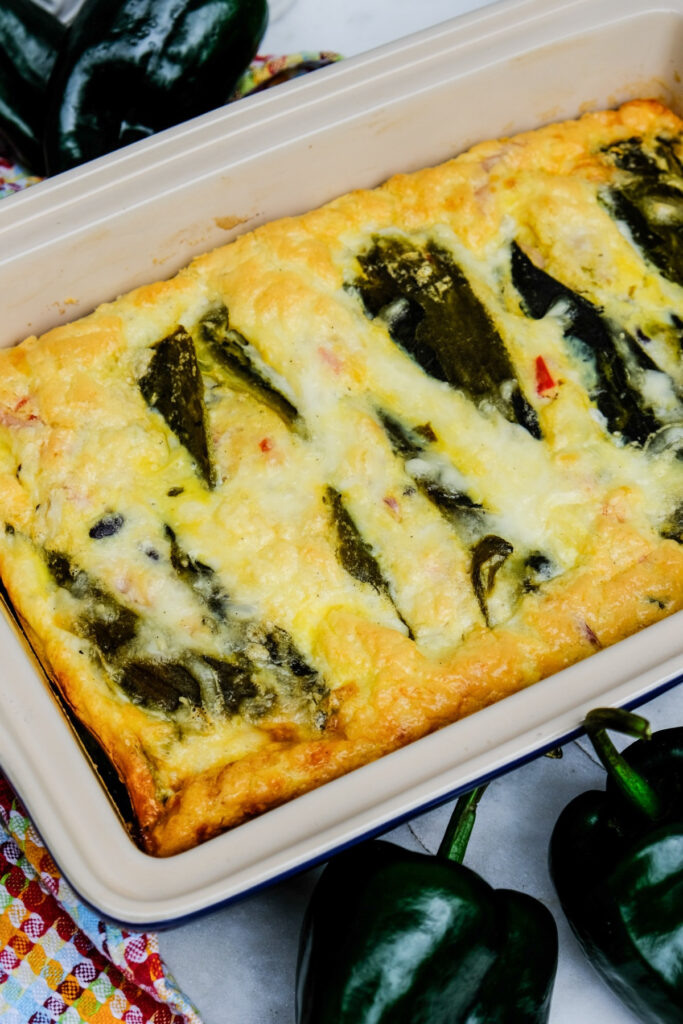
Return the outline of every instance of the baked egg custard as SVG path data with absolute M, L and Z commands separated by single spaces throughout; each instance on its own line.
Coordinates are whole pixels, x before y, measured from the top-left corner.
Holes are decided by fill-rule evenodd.
M 273 222 L 197 259 L 172 279 L 146 285 L 74 322 L 0 352 L 0 575 L 24 630 L 66 703 L 107 753 L 130 794 L 141 845 L 154 856 L 174 854 L 553 673 L 681 608 L 683 594 L 683 122 L 654 100 L 637 102 L 481 145 L 438 167 L 395 177 L 375 190 L 353 192 L 303 216 Z

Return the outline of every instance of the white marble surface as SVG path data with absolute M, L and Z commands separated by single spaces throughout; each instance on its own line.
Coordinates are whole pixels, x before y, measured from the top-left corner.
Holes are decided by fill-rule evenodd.
M 494 885 L 521 889 L 543 900 L 555 914 L 560 934 L 560 960 L 551 1013 L 551 1024 L 635 1024 L 632 1016 L 594 974 L 576 944 L 555 898 L 546 863 L 549 837 L 560 810 L 572 797 L 585 789 L 603 785 L 604 773 L 591 756 L 586 740 L 568 744 L 560 761 L 541 757 L 492 783 L 484 798 L 465 862 Z M 234 905 L 160 934 L 161 954 L 188 995 L 194 999 L 206 1024 L 294 1024 L 294 977 L 300 923 L 317 871 L 309 871 Z M 329 0 L 296 0 L 292 8 L 271 23 L 261 49 L 264 54 L 326 49 L 350 56 L 485 4 L 485 0 Z M 451 807 L 443 807 L 396 829 L 389 837 L 402 845 L 434 852 L 439 842 Z M 658 697 L 644 709 L 656 727 L 683 723 L 683 686 Z

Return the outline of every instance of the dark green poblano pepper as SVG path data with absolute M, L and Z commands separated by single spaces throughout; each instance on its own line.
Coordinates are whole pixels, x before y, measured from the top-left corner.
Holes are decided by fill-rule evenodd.
M 50 80 L 45 148 L 48 170 L 53 175 L 226 103 L 238 79 L 253 57 L 267 25 L 267 0 L 86 0 L 70 27 Z
M 606 790 L 584 792 L 566 807 L 555 825 L 550 846 L 550 868 L 562 906 L 582 947 L 605 981 L 645 1024 L 679 1024 L 683 1018 L 683 727 L 661 730 L 652 735 L 647 720 L 623 710 L 605 708 L 590 712 L 583 725 L 607 772 Z M 619 754 L 605 730 L 612 729 L 639 739 Z
M 370 841 L 343 853 L 329 862 L 315 889 L 302 930 L 297 983 L 297 1024 L 517 1024 L 542 1024 L 547 1021 L 557 959 L 557 931 L 551 913 L 535 898 L 513 890 L 495 890 L 462 863 L 481 789 L 459 799 L 436 857 L 409 851 L 384 841 Z
M 44 170 L 42 143 L 47 86 L 65 30 L 60 21 L 32 0 L 5 0 L 0 6 L 0 139 L 15 157 L 34 173 L 42 174 Z

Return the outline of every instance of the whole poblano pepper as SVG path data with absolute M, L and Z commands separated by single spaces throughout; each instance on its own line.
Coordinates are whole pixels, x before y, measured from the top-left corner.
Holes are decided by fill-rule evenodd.
M 57 173 L 221 105 L 228 99 L 238 79 L 253 57 L 267 25 L 267 0 L 86 0 L 70 27 L 54 69 L 49 88 L 51 104 L 48 110 L 45 149 L 49 174 Z
M 14 156 L 28 169 L 37 174 L 42 174 L 44 170 L 42 142 L 47 86 L 65 30 L 61 22 L 32 0 L 5 0 L 0 6 L 0 139 Z
M 513 890 L 494 890 L 479 875 L 461 864 L 474 820 L 480 789 L 460 799 L 436 857 L 409 851 L 383 841 L 369 841 L 334 858 L 325 869 L 315 889 L 302 930 L 297 983 L 297 1024 L 532 1024 L 547 1022 L 557 959 L 557 930 L 551 914 L 537 899 Z
M 550 848 L 551 873 L 565 913 L 586 954 L 606 982 L 645 1024 L 679 1024 L 683 1017 L 683 728 L 666 729 L 651 735 L 647 720 L 623 710 L 610 708 L 591 711 L 583 724 L 608 774 L 605 791 L 586 791 L 564 809 L 553 831 Z M 605 730 L 613 729 L 639 739 L 619 754 Z

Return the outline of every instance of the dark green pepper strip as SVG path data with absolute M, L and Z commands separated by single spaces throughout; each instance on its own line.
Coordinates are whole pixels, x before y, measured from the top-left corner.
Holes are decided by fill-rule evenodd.
M 520 295 L 523 313 L 534 319 L 541 319 L 559 304 L 564 305 L 564 336 L 581 358 L 590 358 L 599 382 L 592 390 L 591 397 L 604 417 L 610 432 L 622 435 L 625 440 L 641 446 L 663 425 L 649 406 L 646 398 L 638 389 L 637 374 L 632 373 L 634 365 L 646 369 L 656 369 L 654 364 L 624 329 L 613 323 L 592 303 L 534 264 L 517 243 L 513 242 L 511 249 L 511 280 Z
M 69 557 L 60 552 L 46 550 L 44 555 L 47 567 L 56 584 L 70 593 L 73 597 L 84 605 L 84 611 L 80 616 L 77 624 L 79 633 L 94 643 L 105 658 L 112 658 L 135 639 L 139 623 L 138 615 L 131 609 L 121 604 L 113 595 L 102 588 L 82 569 L 73 563 Z
M 479 793 L 460 798 L 444 842 L 436 857 L 408 851 L 383 841 L 372 841 L 345 852 L 329 863 L 316 886 L 302 930 L 297 983 L 297 1024 L 448 1024 L 542 1024 L 547 1021 L 557 958 L 557 933 L 553 918 L 542 904 L 523 893 L 492 889 L 479 875 L 459 863 L 469 838 Z
M 19 161 L 34 173 L 42 175 L 45 170 L 42 144 L 47 86 L 65 31 L 61 22 L 32 0 L 5 0 L 0 6 L 0 137 Z
M 50 83 L 51 104 L 46 121 L 46 159 L 50 174 L 62 171 L 226 103 L 238 79 L 253 58 L 267 25 L 267 0 L 87 0 L 74 19 L 56 63 Z
M 483 506 L 477 503 L 465 492 L 446 487 L 436 475 L 413 476 L 406 465 L 406 471 L 417 487 L 455 527 L 461 526 L 467 534 L 482 528 L 487 513 Z M 406 462 L 414 458 L 419 458 L 437 438 L 429 423 L 411 429 L 385 410 L 378 409 L 377 414 L 394 453 Z
M 198 596 L 203 600 L 216 620 L 226 621 L 230 601 L 229 596 L 222 586 L 213 569 L 201 561 L 192 559 L 179 543 L 175 533 L 170 526 L 166 525 L 165 532 L 170 548 L 170 559 L 172 567 L 182 581 L 193 589 Z
M 180 662 L 164 661 L 154 658 L 132 660 L 126 663 L 118 677 L 118 683 L 134 704 L 139 704 L 144 707 L 171 713 L 179 710 L 183 704 L 190 707 L 201 707 L 201 690 L 198 682 L 187 666 Z
M 464 392 L 475 402 L 491 404 L 509 421 L 521 425 L 537 440 L 542 435 L 537 415 L 520 388 L 511 359 L 491 314 L 476 294 L 466 276 L 447 251 L 433 243 L 418 245 L 400 237 L 378 236 L 369 250 L 357 255 L 362 274 L 352 283 L 370 317 L 383 319 L 390 335 L 430 376 Z
M 414 638 L 411 628 L 400 613 L 392 596 L 389 585 L 372 552 L 371 545 L 364 539 L 351 515 L 348 511 L 340 493 L 332 487 L 328 486 L 323 500 L 331 506 L 331 521 L 335 534 L 337 559 L 346 572 L 360 582 L 368 584 L 390 600 L 399 619 L 406 626 L 410 639 Z
M 197 470 L 209 487 L 213 488 L 216 483 L 216 475 L 211 456 L 204 403 L 202 379 L 193 342 L 189 334 L 179 326 L 174 332 L 153 346 L 151 358 L 146 373 L 137 381 L 146 403 L 161 414 L 168 426 L 195 461 Z
M 474 591 L 486 623 L 490 626 L 490 620 L 488 606 L 488 598 L 493 589 L 497 573 L 514 550 L 512 544 L 503 538 L 489 533 L 477 543 L 472 552 L 472 559 L 470 573 Z
M 623 184 L 603 190 L 600 198 L 613 217 L 627 225 L 633 240 L 644 256 L 666 279 L 683 285 L 683 238 L 680 231 L 683 220 L 683 168 L 674 147 L 677 140 L 661 137 L 647 147 L 644 139 L 634 137 L 608 147 L 606 151 L 620 169 L 627 172 L 629 176 Z
M 296 407 L 287 399 L 259 369 L 251 355 L 252 347 L 245 337 L 229 326 L 229 309 L 223 305 L 213 308 L 199 321 L 199 334 L 201 339 L 207 346 L 214 361 L 252 395 L 257 400 L 266 405 L 281 418 L 288 427 L 298 429 L 300 433 L 305 433 L 303 422 Z
M 645 1024 L 674 1024 L 683 1018 L 683 728 L 656 731 L 649 739 L 649 725 L 642 717 L 617 709 L 600 709 L 590 713 L 583 725 L 608 772 L 606 790 L 582 793 L 565 808 L 555 826 L 550 843 L 550 870 L 565 913 L 583 949 L 605 981 Z M 605 731 L 608 727 L 641 738 L 618 754 Z

